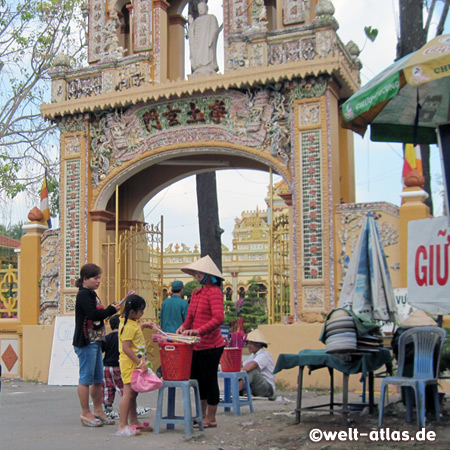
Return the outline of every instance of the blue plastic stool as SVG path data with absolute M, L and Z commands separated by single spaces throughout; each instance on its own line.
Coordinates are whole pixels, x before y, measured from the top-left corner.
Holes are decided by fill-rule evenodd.
M 193 421 L 195 420 L 199 426 L 199 430 L 203 430 L 203 424 L 201 407 L 198 384 L 197 380 L 175 381 L 171 381 L 165 380 L 158 393 L 157 408 L 154 433 L 159 433 L 161 424 L 166 424 L 166 429 L 174 429 L 175 424 L 184 423 L 185 429 L 185 434 L 189 435 L 193 435 Z M 184 416 L 175 416 L 175 406 L 176 388 L 180 388 L 183 395 L 183 402 Z M 168 387 L 167 412 L 167 416 L 162 417 L 164 390 Z M 194 392 L 196 415 L 195 417 L 192 416 L 190 388 L 193 388 Z
M 233 413 L 235 416 L 239 416 L 241 406 L 249 406 L 251 412 L 253 413 L 253 406 L 249 381 L 247 372 L 244 371 L 240 372 L 218 372 L 218 378 L 224 378 L 224 401 L 219 402 L 219 406 L 225 408 L 225 411 L 230 411 L 231 406 L 233 409 Z M 244 379 L 245 385 L 245 390 L 247 395 L 247 399 L 241 400 L 239 394 L 239 379 Z

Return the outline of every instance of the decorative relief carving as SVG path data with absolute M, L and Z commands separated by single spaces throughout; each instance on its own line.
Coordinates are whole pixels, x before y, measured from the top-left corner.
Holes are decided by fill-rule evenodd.
M 229 52 L 227 60 L 227 68 L 232 70 L 249 66 L 249 62 L 247 52 L 248 52 L 247 45 L 242 42 L 237 42 L 232 44 L 231 44 L 229 48 Z
M 317 31 L 316 36 L 316 48 L 319 58 L 324 58 L 330 55 L 334 56 L 336 43 L 336 34 L 329 30 L 324 31 Z
M 84 97 L 90 97 L 93 95 L 97 95 L 101 94 L 102 90 L 102 79 L 101 75 L 97 76 L 85 78 L 79 78 L 67 81 L 67 89 L 66 100 L 77 99 Z
M 66 85 L 64 80 L 60 79 L 54 79 L 53 81 L 52 79 L 51 90 L 51 102 L 54 103 L 59 102 L 64 100 L 65 96 L 65 89 Z
M 123 47 L 119 46 L 119 39 L 116 31 L 120 28 L 120 22 L 117 10 L 113 9 L 109 11 L 109 19 L 103 27 L 102 32 L 103 51 L 100 56 L 100 62 L 116 60 L 123 57 L 126 51 Z
M 270 152 L 287 164 L 290 158 L 291 149 L 290 126 L 290 96 L 280 93 L 281 86 L 277 85 L 277 89 L 259 89 L 245 93 L 230 90 L 218 96 L 201 96 L 170 102 L 156 103 L 151 106 L 136 105 L 124 111 L 117 111 L 99 116 L 91 125 L 91 149 L 92 155 L 91 164 L 94 188 L 111 170 L 147 151 L 166 145 L 185 143 L 199 141 L 222 141 L 251 147 Z
M 244 31 L 244 30 L 248 28 L 248 0 L 233 0 L 231 8 L 231 22 L 230 33 L 240 33 Z
M 312 60 L 315 58 L 316 54 L 316 43 L 315 38 L 311 37 L 312 38 L 302 39 L 300 41 L 300 54 L 302 59 L 308 60 Z
M 70 314 L 74 312 L 75 310 L 76 297 L 76 293 L 72 293 L 74 294 L 65 294 L 64 297 L 64 313 L 66 314 Z
M 57 123 L 58 128 L 61 133 L 62 134 L 85 131 L 85 124 L 83 119 L 83 115 L 79 114 L 72 116 L 65 116 L 60 119 Z
M 340 221 L 337 236 L 341 244 L 341 250 L 338 261 L 342 268 L 342 279 L 344 279 L 354 247 L 358 238 L 361 226 L 367 213 L 371 211 L 375 218 L 380 239 L 383 248 L 390 246 L 397 245 L 399 241 L 398 229 L 393 223 L 383 220 L 383 215 L 379 212 L 384 210 L 390 215 L 398 217 L 399 211 L 398 207 L 385 203 L 381 202 L 377 203 L 339 204 L 336 211 Z M 398 267 L 390 267 L 398 271 Z
M 328 84 L 330 77 L 327 75 L 321 75 L 317 77 L 307 77 L 301 80 L 297 86 L 295 86 L 292 92 L 292 100 L 298 100 L 304 98 L 320 97 L 324 94 Z
M 151 80 L 146 78 L 146 74 L 150 73 L 150 64 L 146 63 L 134 63 L 121 67 L 121 68 L 118 74 L 118 81 L 114 89 L 121 91 L 124 89 L 128 89 L 141 86 L 141 85 L 149 83 Z
M 252 0 L 250 9 L 251 23 L 249 29 L 244 32 L 247 34 L 257 32 L 263 32 L 267 31 L 267 25 L 268 25 L 266 8 L 264 4 L 264 0 Z
M 321 122 L 320 105 L 317 101 L 312 103 L 304 103 L 299 106 L 299 126 L 304 126 L 319 125 Z
M 303 302 L 304 309 L 309 310 L 325 310 L 325 303 L 324 299 L 325 295 L 323 286 L 314 286 L 312 287 L 304 287 L 303 292 L 303 297 L 304 301 Z
M 286 98 L 281 92 L 274 92 L 272 98 L 272 104 L 274 108 L 273 113 L 270 119 L 267 123 L 267 136 L 265 146 L 270 150 L 272 155 L 281 157 L 285 161 L 286 165 L 289 161 L 291 156 L 291 131 L 289 125 L 290 114 L 286 109 Z
M 102 35 L 103 28 L 106 22 L 106 13 L 104 0 L 89 0 L 89 29 L 88 52 L 88 61 L 91 63 L 99 60 L 103 52 L 103 33 Z
M 283 25 L 290 25 L 303 22 L 305 21 L 305 12 L 309 10 L 309 0 L 283 0 Z
M 139 51 L 150 50 L 152 47 L 152 10 L 153 8 L 151 0 L 135 0 L 133 3 L 133 17 L 134 39 L 134 50 Z
M 114 91 L 115 85 L 114 87 L 115 79 L 115 70 L 107 70 L 102 72 L 103 92 L 109 92 Z
M 291 62 L 300 61 L 301 57 L 300 56 L 300 43 L 297 39 L 296 41 L 288 41 L 285 43 L 286 53 L 286 62 Z
M 249 65 L 252 67 L 263 66 L 267 65 L 267 61 L 266 57 L 267 51 L 267 44 L 258 43 L 254 44 L 249 47 Z
M 58 312 L 60 297 L 59 275 L 60 273 L 60 235 L 59 230 L 51 230 L 44 233 L 41 246 L 41 265 L 42 269 L 41 274 L 40 299 L 40 317 L 39 322 L 41 325 L 48 324 L 52 324 L 54 319 Z
M 70 156 L 79 154 L 81 150 L 81 137 L 79 136 L 70 136 L 64 138 L 64 148 L 65 156 Z
M 275 43 L 269 45 L 268 56 L 268 61 L 269 65 L 280 64 L 303 60 L 314 60 L 317 54 L 316 49 L 316 37 L 306 38 Z

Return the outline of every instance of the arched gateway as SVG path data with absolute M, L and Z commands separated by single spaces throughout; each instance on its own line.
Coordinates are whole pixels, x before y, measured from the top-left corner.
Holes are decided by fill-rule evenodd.
M 52 103 L 42 105 L 42 116 L 57 123 L 61 133 L 61 233 L 60 312 L 71 315 L 76 291 L 74 284 L 81 265 L 88 261 L 103 264 L 102 245 L 114 228 L 116 205 L 115 191 L 118 185 L 119 227 L 121 231 L 142 220 L 144 205 L 159 191 L 177 180 L 196 173 L 229 168 L 271 169 L 282 176 L 290 192 L 291 297 L 296 316 L 304 319 L 329 310 L 335 302 L 335 206 L 342 202 L 354 202 L 353 147 L 350 131 L 340 128 L 339 103 L 358 87 L 360 63 L 352 46 L 345 47 L 336 34 L 337 25 L 332 4 L 327 0 L 266 0 L 257 3 L 246 0 L 225 0 L 223 25 L 225 65 L 224 74 L 184 77 L 185 19 L 180 15 L 187 0 L 145 0 L 121 1 L 89 0 L 89 67 L 71 70 L 61 56 L 52 71 Z

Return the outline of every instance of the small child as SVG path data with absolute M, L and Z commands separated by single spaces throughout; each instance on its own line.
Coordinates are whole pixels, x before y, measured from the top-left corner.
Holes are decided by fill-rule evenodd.
M 141 324 L 138 323 L 144 312 L 146 304 L 144 299 L 138 295 L 134 294 L 127 297 L 123 314 L 120 319 L 119 332 L 119 351 L 120 355 L 119 359 L 120 369 L 124 386 L 122 398 L 120 402 L 120 417 L 119 428 L 115 435 L 118 436 L 133 436 L 141 434 L 141 431 L 154 431 L 148 422 L 140 423 L 138 420 L 136 410 L 136 400 L 138 393 L 131 388 L 131 376 L 134 369 L 138 368 L 145 372 L 148 370 L 147 363 L 145 339 L 142 332 L 142 328 L 153 328 L 153 323 L 149 322 Z
M 102 344 L 102 349 L 104 352 L 103 366 L 104 364 L 104 377 L 102 385 L 103 391 L 103 399 L 105 412 L 109 418 L 118 418 L 119 414 L 113 412 L 113 406 L 116 390 L 123 396 L 123 384 L 119 364 L 119 344 L 118 331 L 120 320 L 120 315 L 114 315 L 109 319 L 109 324 L 112 331 L 106 336 L 106 340 Z M 117 416 L 113 417 L 116 414 Z

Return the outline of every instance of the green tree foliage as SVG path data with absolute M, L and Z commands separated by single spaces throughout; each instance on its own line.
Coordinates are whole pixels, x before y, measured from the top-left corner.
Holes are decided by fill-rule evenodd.
M 65 52 L 72 66 L 77 65 L 84 59 L 85 36 L 83 19 L 81 9 L 82 0 L 0 0 L 0 145 L 0 194 L 3 199 L 13 198 L 20 192 L 25 192 L 36 198 L 41 187 L 45 167 L 48 171 L 48 183 L 50 192 L 55 189 L 59 175 L 59 167 L 56 134 L 54 125 L 44 121 L 40 115 L 40 105 L 45 101 L 49 102 L 50 96 L 49 72 L 57 55 Z
M 224 323 L 225 326 L 231 326 L 232 323 L 237 320 L 238 316 L 239 317 L 237 308 L 235 303 L 231 300 L 225 300 L 224 303 L 225 316 Z
M 21 223 L 6 226 L 2 224 L 0 224 L 0 235 L 8 236 L 9 237 L 18 240 L 22 239 L 21 238 L 24 234 L 23 226 L 23 222 L 19 222 Z
M 191 281 L 186 283 L 183 291 L 185 296 L 190 300 L 193 291 L 201 287 L 201 286 L 197 281 L 193 280 Z
M 252 283 L 246 292 L 241 309 L 240 316 L 245 319 L 244 330 L 247 333 L 256 328 L 260 325 L 268 323 L 268 319 L 264 303 L 264 299 L 259 296 L 260 288 L 257 283 Z

